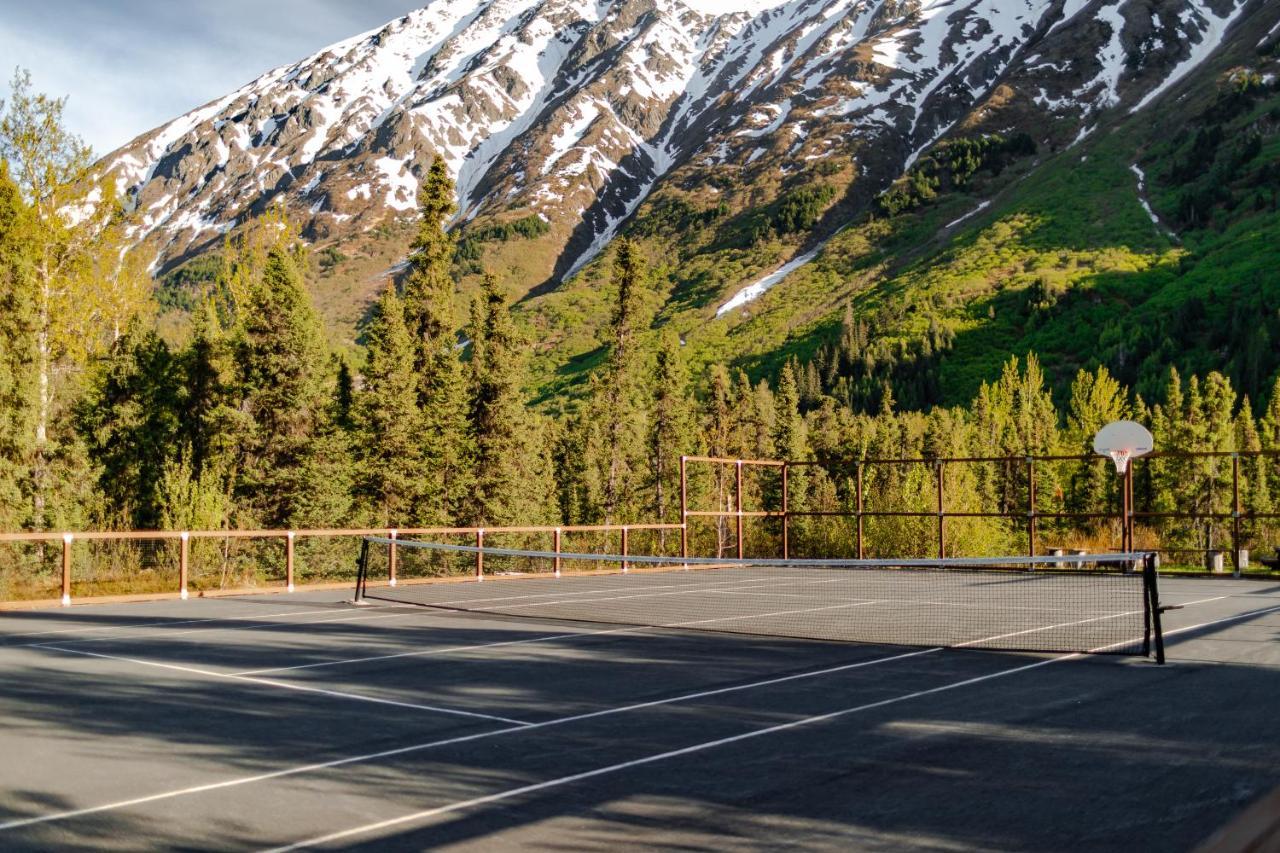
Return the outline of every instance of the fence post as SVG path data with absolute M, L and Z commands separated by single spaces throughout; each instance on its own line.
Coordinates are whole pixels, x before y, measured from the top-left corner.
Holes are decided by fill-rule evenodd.
M 556 527 L 553 536 L 554 551 L 556 555 L 554 559 L 554 576 L 558 578 L 561 577 L 562 565 L 562 559 L 560 556 L 562 548 L 561 541 L 561 527 Z
M 388 537 L 391 541 L 388 546 L 388 584 L 393 587 L 397 585 L 398 563 L 398 554 L 396 542 L 398 535 L 398 529 L 390 529 L 388 532 Z
M 621 553 L 624 558 L 621 565 L 621 570 L 624 574 L 628 572 L 629 565 L 626 558 L 629 554 L 629 527 L 623 526 L 621 530 Z
M 736 484 L 735 495 L 736 517 L 737 557 L 741 560 L 744 556 L 743 529 L 743 502 L 742 498 L 743 484 L 743 465 L 742 460 L 736 460 Z
M 189 544 L 190 534 L 187 530 L 180 533 L 180 557 L 179 562 L 180 584 L 180 600 L 187 600 L 189 596 L 188 586 L 189 570 Z
M 864 473 L 864 466 L 861 461 L 855 464 L 855 472 L 856 482 L 855 486 L 856 504 L 856 551 L 858 560 L 864 559 L 864 487 L 863 483 Z
M 782 555 L 784 560 L 789 559 L 789 462 L 783 462 L 781 475 L 782 479 Z
M 62 550 L 61 583 L 61 605 L 65 607 L 71 605 L 71 571 L 73 534 L 64 532 Z
M 1236 578 L 1240 577 L 1242 571 L 1241 558 L 1241 518 L 1239 453 L 1232 452 L 1232 535 L 1233 573 Z
M 1026 459 L 1028 482 L 1028 517 L 1029 557 L 1036 557 L 1036 506 L 1037 502 L 1034 457 L 1028 455 Z M 1030 568 L 1034 571 L 1034 565 Z
M 680 458 L 680 499 L 681 521 L 680 543 L 682 559 L 688 557 L 688 526 L 687 503 L 687 457 L 683 454 Z
M 287 592 L 294 592 L 295 588 L 295 566 L 294 555 L 295 531 L 288 531 L 286 535 L 286 584 Z
M 937 484 L 937 515 L 938 559 L 945 559 L 945 526 L 944 503 L 944 462 L 939 458 L 936 462 Z
M 477 549 L 475 566 L 476 572 L 476 581 L 483 581 L 483 560 L 484 532 L 483 528 L 477 530 L 476 535 L 476 545 Z

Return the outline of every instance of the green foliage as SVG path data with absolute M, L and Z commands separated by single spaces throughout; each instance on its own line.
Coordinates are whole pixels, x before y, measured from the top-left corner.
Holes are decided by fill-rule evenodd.
M 455 208 L 453 184 L 442 158 L 434 159 L 420 192 L 420 222 L 403 291 L 405 320 L 414 348 L 414 373 L 417 383 L 417 402 L 423 418 L 423 462 L 434 474 L 427 480 L 419 513 L 424 523 L 443 523 L 457 511 L 469 488 L 466 465 L 465 390 L 457 343 L 458 321 L 455 308 L 455 285 L 450 272 L 455 250 L 455 238 L 444 229 Z
M 480 294 L 473 304 L 469 336 L 471 340 L 471 358 L 469 362 L 468 408 L 473 486 L 464 506 L 463 517 L 472 525 L 516 525 L 531 517 L 527 495 L 537 468 L 529 464 L 537 459 L 532 426 L 520 398 L 524 369 L 524 343 L 514 325 L 506 301 L 492 275 L 484 277 Z
M 317 255 L 317 261 L 322 271 L 327 272 L 332 270 L 349 259 L 348 256 L 335 246 L 328 246 L 321 250 Z
M 404 306 L 393 288 L 388 288 L 377 303 L 365 331 L 367 359 L 363 372 L 363 386 L 352 407 L 354 445 L 359 461 L 355 495 L 372 523 L 388 527 L 413 524 L 424 488 L 432 474 L 426 464 L 421 443 L 422 413 L 418 406 L 414 368 L 414 345 L 405 322 Z
M 219 253 L 211 252 L 193 258 L 165 275 L 156 283 L 155 296 L 157 304 L 162 310 L 178 310 L 192 314 L 215 288 L 224 270 L 224 259 Z
M 922 205 L 942 194 L 966 188 L 976 174 L 983 171 L 997 177 L 1011 162 L 1036 153 L 1036 145 L 1027 133 L 1017 133 L 1007 138 L 997 134 L 978 137 L 945 140 L 937 145 L 908 172 L 906 176 L 880 195 L 877 200 L 880 211 L 887 216 L 894 216 Z

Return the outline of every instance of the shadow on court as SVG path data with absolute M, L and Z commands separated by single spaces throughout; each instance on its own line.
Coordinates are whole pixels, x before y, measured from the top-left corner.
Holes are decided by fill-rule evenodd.
M 1280 695 L 1280 620 L 1270 613 L 1178 635 L 1170 644 L 1171 666 L 1112 659 L 1071 660 L 1003 675 L 1044 658 L 995 652 L 950 651 L 491 737 L 275 779 L 185 795 L 0 833 L 4 849 L 86 846 L 259 848 L 484 797 L 502 798 L 335 843 L 378 849 L 535 849 L 575 851 L 647 847 L 682 849 L 1178 850 L 1190 848 L 1254 797 L 1280 783 L 1280 742 L 1269 735 Z M 591 635 L 453 654 L 448 648 L 593 630 L 576 626 L 434 613 L 380 621 L 278 624 L 276 619 L 243 619 L 257 606 L 220 608 L 237 614 L 236 630 L 165 638 L 165 631 L 207 628 L 184 617 L 79 611 L 70 616 L 85 632 L 151 622 L 138 636 L 49 642 L 131 660 L 97 658 L 12 642 L 2 651 L 0 823 L 383 750 L 512 728 L 503 722 L 330 697 L 129 662 L 138 659 L 217 672 L 276 661 L 296 665 L 410 649 L 441 654 L 266 676 L 300 684 L 538 722 L 880 659 L 910 649 L 670 632 Z M 879 707 L 654 761 L 647 758 L 879 701 Z M 1178 653 L 1243 644 L 1257 664 L 1246 666 L 1226 655 L 1180 663 Z M 8 633 L 42 630 L 53 622 L 2 615 Z M 503 798 L 502 793 L 538 783 L 547 787 Z M 907 698 L 970 679 L 976 683 Z M 324 611 L 325 601 L 289 602 Z

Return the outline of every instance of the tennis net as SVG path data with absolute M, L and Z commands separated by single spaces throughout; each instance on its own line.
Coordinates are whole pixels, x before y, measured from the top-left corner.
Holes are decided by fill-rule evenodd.
M 488 547 L 367 536 L 363 544 L 356 599 L 525 618 L 657 628 L 741 633 L 792 638 L 910 646 L 1147 655 L 1154 649 L 1162 657 L 1155 555 L 1132 553 L 1063 556 L 880 560 L 748 559 L 576 553 Z

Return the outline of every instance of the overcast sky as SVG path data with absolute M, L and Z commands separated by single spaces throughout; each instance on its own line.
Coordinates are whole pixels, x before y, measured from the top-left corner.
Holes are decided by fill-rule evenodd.
M 65 119 L 71 130 L 83 136 L 98 155 L 106 154 L 147 130 L 240 87 L 267 70 L 300 59 L 336 41 L 379 26 L 415 8 L 427 5 L 427 0 L 0 0 L 0 91 L 0 99 L 6 98 L 15 66 L 31 70 L 35 91 L 69 97 Z

